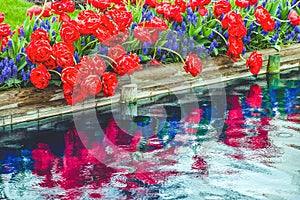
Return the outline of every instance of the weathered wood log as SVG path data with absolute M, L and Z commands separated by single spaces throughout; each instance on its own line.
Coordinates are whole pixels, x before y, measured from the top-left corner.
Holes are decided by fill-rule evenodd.
M 280 71 L 280 55 L 278 54 L 276 55 L 270 55 L 269 57 L 267 69 L 267 73 L 272 74 L 281 72 Z
M 123 103 L 127 103 L 136 101 L 137 99 L 136 100 L 137 94 L 137 84 L 128 84 L 130 85 L 126 85 L 122 86 L 121 93 L 120 102 Z
M 247 76 L 252 76 L 243 62 L 233 62 L 226 57 L 221 56 L 216 58 L 209 58 L 203 61 L 203 71 L 198 77 L 193 77 L 185 72 L 181 64 L 172 64 L 160 67 L 148 67 L 139 72 L 135 72 L 131 77 L 130 82 L 127 76 L 119 77 L 119 87 L 130 84 L 137 84 L 137 92 L 136 99 L 148 98 L 163 94 L 167 94 L 176 91 L 188 89 L 195 87 L 204 86 Z M 115 96 L 106 98 L 101 94 L 94 99 L 86 100 L 85 102 L 72 107 L 66 104 L 63 96 L 63 92 L 61 88 L 54 87 L 50 87 L 43 90 L 39 90 L 34 88 L 29 88 L 17 89 L 5 92 L 0 92 L 0 126 L 3 126 L 28 121 L 66 114 L 86 109 L 110 105 L 120 102 L 121 94 L 120 89 L 117 90 Z M 263 54 L 263 66 L 259 74 L 265 74 L 267 70 L 268 59 L 270 55 L 280 54 L 280 69 L 283 70 L 300 66 L 300 44 L 295 44 L 287 47 L 283 47 L 279 53 L 274 49 L 268 49 L 259 51 Z M 246 53 L 244 57 L 248 58 L 251 53 Z

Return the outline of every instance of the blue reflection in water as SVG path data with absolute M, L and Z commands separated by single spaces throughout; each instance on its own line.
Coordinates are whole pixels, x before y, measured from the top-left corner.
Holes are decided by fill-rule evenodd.
M 299 71 L 293 71 L 284 75 L 280 87 L 273 89 L 266 88 L 264 75 L 254 82 L 251 78 L 229 83 L 226 88 L 227 94 L 227 109 L 223 130 L 220 135 L 211 124 L 217 120 L 212 119 L 212 104 L 208 95 L 201 96 L 198 103 L 199 107 L 182 109 L 177 103 L 177 99 L 171 96 L 168 102 L 165 100 L 154 102 L 163 105 L 155 109 L 157 113 L 166 113 L 166 117 L 155 115 L 136 116 L 131 119 L 116 119 L 111 111 L 99 112 L 97 116 L 104 134 L 95 129 L 95 124 L 89 121 L 82 121 L 85 131 L 81 132 L 77 131 L 71 119 L 64 119 L 27 126 L 28 128 L 3 127 L 0 137 L 0 199 L 138 199 L 233 199 L 270 199 L 279 198 L 296 199 L 300 194 L 300 163 L 292 160 L 292 156 L 300 155 L 300 88 Z

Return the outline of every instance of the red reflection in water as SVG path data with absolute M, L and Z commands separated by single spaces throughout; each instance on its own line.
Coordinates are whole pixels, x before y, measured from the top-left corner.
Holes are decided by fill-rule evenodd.
M 40 176 L 45 176 L 45 180 L 41 183 L 39 184 L 43 187 L 48 187 L 50 188 L 55 186 L 57 184 L 52 180 L 52 176 L 51 169 L 53 168 L 54 162 L 56 159 L 52 153 L 48 145 L 46 144 L 40 143 L 36 146 L 38 147 L 32 151 L 32 157 L 34 161 L 35 159 L 33 174 L 36 174 Z
M 251 86 L 249 91 L 247 91 L 246 96 L 246 100 L 247 104 L 251 106 L 253 108 L 260 108 L 262 103 L 262 90 L 260 86 L 256 84 Z
M 120 182 L 126 186 L 118 188 L 127 191 L 131 189 L 142 188 L 148 185 L 153 185 L 162 184 L 171 176 L 177 175 L 175 171 L 151 171 L 150 168 L 152 167 L 172 165 L 172 161 L 167 158 L 169 154 L 174 154 L 174 149 L 164 151 L 160 158 L 162 160 L 161 164 L 148 161 L 138 162 L 140 161 L 130 161 L 131 157 L 125 157 L 124 156 L 137 151 L 137 147 L 142 137 L 140 134 L 133 136 L 129 135 L 126 131 L 122 130 L 116 125 L 115 121 L 111 121 L 105 131 L 106 137 L 101 141 L 88 141 L 88 136 L 85 137 L 85 134 L 80 133 L 80 137 L 76 130 L 69 130 L 65 135 L 65 149 L 63 158 L 57 157 L 52 154 L 51 150 L 47 144 L 38 144 L 36 149 L 32 150 L 32 157 L 35 163 L 33 172 L 39 176 L 45 176 L 45 179 L 39 185 L 43 187 L 59 187 L 65 190 L 65 196 L 57 196 L 57 198 L 64 199 L 75 199 L 81 196 L 83 191 L 78 188 L 86 187 L 97 190 L 106 186 L 111 183 L 112 177 L 119 173 L 124 174 L 125 179 Z M 134 173 L 126 173 L 123 166 L 119 166 L 113 168 L 101 163 L 108 160 L 112 163 L 119 163 L 124 162 L 124 158 L 132 165 L 130 167 L 134 169 Z M 150 151 L 164 147 L 159 142 L 157 136 L 152 136 L 146 143 Z M 100 198 L 102 194 L 91 191 L 88 197 L 93 198 Z M 85 148 L 84 144 L 89 144 L 89 149 Z M 93 155 L 98 155 L 96 159 Z M 109 146 L 110 150 L 106 151 Z M 77 189 L 75 192 L 73 189 Z
M 254 150 L 268 147 L 270 144 L 268 136 L 268 130 L 264 127 L 268 126 L 271 119 L 270 117 L 261 117 L 256 119 L 258 120 L 247 121 L 247 119 L 244 115 L 240 101 L 239 96 L 233 95 L 227 98 L 229 108 L 228 111 L 228 116 L 226 120 L 227 128 L 225 132 L 226 138 L 224 142 L 227 146 L 249 148 Z M 252 85 L 246 93 L 245 99 L 247 104 L 252 108 L 261 108 L 262 100 L 262 90 L 259 85 Z M 251 116 L 260 116 L 257 113 L 251 112 Z M 243 158 L 243 156 L 238 156 L 238 158 Z
M 195 161 L 192 165 L 192 169 L 195 170 L 201 171 L 203 173 L 201 174 L 206 174 L 207 176 L 208 172 L 208 165 L 206 161 L 204 160 L 205 159 L 199 156 L 193 156 L 193 160 L 195 160 Z
M 75 199 L 82 194 L 80 190 L 72 191 L 67 189 L 81 188 L 80 187 L 89 185 L 90 188 L 97 189 L 104 186 L 105 184 L 109 182 L 111 177 L 116 170 L 106 166 L 92 156 L 83 145 L 76 131 L 68 131 L 65 135 L 65 144 L 66 146 L 63 158 L 55 157 L 47 144 L 38 144 L 37 148 L 32 151 L 32 157 L 35 162 L 33 172 L 41 176 L 45 175 L 46 177 L 44 181 L 40 185 L 43 187 L 52 187 L 59 186 L 66 191 L 65 199 Z M 104 154 L 103 146 L 95 145 L 97 149 L 97 153 Z M 98 196 L 101 194 L 92 193 L 92 196 Z M 56 178 L 53 181 L 53 176 L 55 174 Z M 65 198 L 60 197 L 61 199 Z
M 296 114 L 291 114 L 287 116 L 287 120 L 293 122 L 298 123 L 296 124 L 300 124 L 300 114 L 298 113 L 294 113 Z
M 185 133 L 193 134 L 197 133 L 197 129 L 199 124 L 201 120 L 202 114 L 202 109 L 200 108 L 194 108 L 193 110 L 184 117 L 184 123 L 186 124 L 185 129 Z M 195 125 L 195 127 L 189 127 L 192 126 Z

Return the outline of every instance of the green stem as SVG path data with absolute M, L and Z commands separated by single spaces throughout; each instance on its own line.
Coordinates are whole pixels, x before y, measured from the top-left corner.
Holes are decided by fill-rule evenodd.
M 61 78 L 61 75 L 58 71 L 54 70 L 48 70 L 48 71 L 56 74 L 60 76 Z
M 212 19 L 214 20 L 210 20 L 210 21 L 206 23 L 210 23 L 214 21 L 218 22 L 221 26 L 222 24 L 222 22 L 218 19 Z
M 272 18 L 278 21 L 285 23 L 290 22 L 290 20 L 282 20 L 276 17 L 271 16 L 273 17 Z
M 96 38 L 95 40 L 94 40 L 90 42 L 81 49 L 81 53 L 82 52 L 89 46 L 94 43 L 98 41 Z M 80 45 L 80 44 L 79 43 L 79 45 Z
M 122 45 L 131 44 L 135 42 L 136 41 L 138 40 L 135 38 L 133 40 L 122 43 Z
M 41 11 L 40 16 L 39 14 L 35 22 L 36 24 L 37 20 L 41 19 L 40 18 L 44 13 L 47 2 L 47 0 L 45 0 L 43 5 L 42 12 Z
M 0 54 L 2 51 L 2 42 L 3 38 L 4 37 L 0 36 Z
M 157 47 L 154 48 L 153 59 L 155 59 L 157 50 Z
M 211 30 L 220 36 L 224 41 L 227 46 L 228 44 L 228 43 L 224 36 L 217 31 L 213 29 L 211 29 Z
M 298 2 L 294 4 L 291 8 L 292 9 L 296 7 L 300 2 L 299 0 Z
M 246 64 L 247 60 L 241 55 L 240 56 L 240 57 Z
M 243 19 L 246 21 L 255 22 L 257 20 L 255 19 Z
M 185 61 L 181 55 L 175 51 L 172 50 L 168 48 L 163 47 L 159 47 L 163 50 L 165 50 L 170 52 L 173 53 L 179 57 L 183 64 L 184 62 L 185 64 Z
M 108 56 L 107 56 L 100 54 L 96 54 L 111 61 L 116 64 L 118 64 L 115 60 Z
M 252 19 L 244 19 L 247 21 L 253 21 L 256 25 L 260 26 L 260 24 L 255 21 L 257 21 L 255 17 L 251 16 L 248 12 L 247 15 L 245 17 L 247 16 Z

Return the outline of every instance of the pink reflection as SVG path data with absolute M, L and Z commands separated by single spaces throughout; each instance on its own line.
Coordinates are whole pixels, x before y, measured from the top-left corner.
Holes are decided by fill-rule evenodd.
M 32 157 L 35 162 L 34 163 L 34 167 L 33 174 L 36 174 L 40 176 L 45 176 L 45 177 L 44 181 L 40 183 L 40 186 L 45 187 L 53 188 L 56 184 L 52 179 L 52 175 L 51 170 L 52 169 L 55 162 L 57 160 L 52 153 L 48 145 L 43 143 L 39 143 L 37 146 L 37 148 L 32 151 Z
M 208 173 L 208 164 L 204 159 L 203 157 L 199 156 L 193 156 L 194 163 L 193 163 L 191 167 L 194 171 L 195 170 L 202 172 L 200 173 L 203 174 L 207 175 Z
M 247 120 L 247 117 L 244 116 L 241 103 L 239 97 L 236 95 L 232 95 L 227 98 L 229 107 L 228 112 L 228 116 L 226 120 L 227 130 L 223 133 L 227 136 L 224 142 L 226 145 L 238 148 L 241 147 L 255 150 L 265 148 L 270 146 L 268 135 L 268 131 L 267 126 L 268 128 L 271 118 L 267 117 L 260 117 L 256 119 Z M 252 108 L 261 108 L 262 100 L 262 90 L 259 85 L 252 85 L 246 93 L 245 99 L 247 104 Z M 251 113 L 251 115 L 259 116 L 259 114 Z M 243 158 L 243 156 L 239 155 L 238 158 Z
M 58 195 L 57 198 L 62 199 L 76 199 L 84 194 L 81 188 L 88 188 L 89 198 L 100 198 L 103 196 L 98 192 L 94 191 L 107 186 L 112 183 L 112 177 L 119 173 L 124 174 L 125 179 L 120 182 L 126 186 L 118 188 L 126 191 L 132 189 L 142 188 L 148 185 L 162 184 L 171 176 L 177 175 L 175 171 L 164 171 L 150 170 L 151 167 L 156 168 L 159 166 L 168 166 L 175 162 L 167 157 L 175 153 L 173 147 L 159 155 L 161 161 L 144 160 L 141 162 L 132 160 L 132 153 L 138 150 L 138 145 L 142 137 L 140 133 L 135 136 L 128 135 L 126 131 L 119 129 L 114 121 L 111 121 L 105 132 L 106 136 L 102 141 L 89 141 L 85 134 L 79 133 L 75 130 L 68 131 L 65 135 L 65 149 L 63 158 L 57 157 L 52 153 L 48 145 L 40 143 L 32 152 L 32 157 L 35 163 L 33 173 L 39 176 L 46 176 L 40 185 L 42 187 L 60 187 L 63 191 L 64 195 Z M 150 150 L 159 149 L 163 147 L 156 136 L 151 136 L 146 143 Z M 127 172 L 125 166 L 114 165 L 122 163 L 119 156 L 122 156 L 123 161 L 129 162 L 134 170 L 131 174 Z M 108 166 L 102 163 L 103 161 L 108 162 L 114 166 L 114 168 Z M 84 146 L 82 141 L 89 146 L 89 150 Z M 97 154 L 97 159 L 93 156 Z
M 134 152 L 138 150 L 138 144 L 142 138 L 142 134 L 138 132 L 131 135 L 131 134 L 124 130 L 120 128 L 119 127 L 117 123 L 114 119 L 111 119 L 104 133 L 106 137 L 104 139 L 104 143 L 107 145 L 111 146 L 114 150 L 114 151 L 118 151 L 120 154 L 120 151 Z
M 185 133 L 194 134 L 198 133 L 197 132 L 198 127 L 201 120 L 202 114 L 202 109 L 200 108 L 194 108 L 193 110 L 184 117 L 184 122 L 186 126 L 185 127 Z
M 262 103 L 262 90 L 260 86 L 256 84 L 251 86 L 249 91 L 247 91 L 246 96 L 246 103 L 252 107 L 253 108 L 260 108 Z
M 35 163 L 33 172 L 40 176 L 46 175 L 45 180 L 40 185 L 43 187 L 51 187 L 58 186 L 65 190 L 66 195 L 64 197 L 60 196 L 60 199 L 75 199 L 83 194 L 79 190 L 69 190 L 88 186 L 89 188 L 96 189 L 103 187 L 105 184 L 109 183 L 112 176 L 116 171 L 112 168 L 106 166 L 92 156 L 92 155 L 83 145 L 76 131 L 72 130 L 65 133 L 65 144 L 66 146 L 63 158 L 55 157 L 47 144 L 38 144 L 38 147 L 32 151 L 32 157 Z M 95 151 L 99 154 L 105 155 L 103 147 L 98 143 L 93 145 Z M 91 196 L 102 196 L 99 194 L 95 193 L 91 193 Z M 53 175 L 55 175 L 55 180 L 53 180 Z

